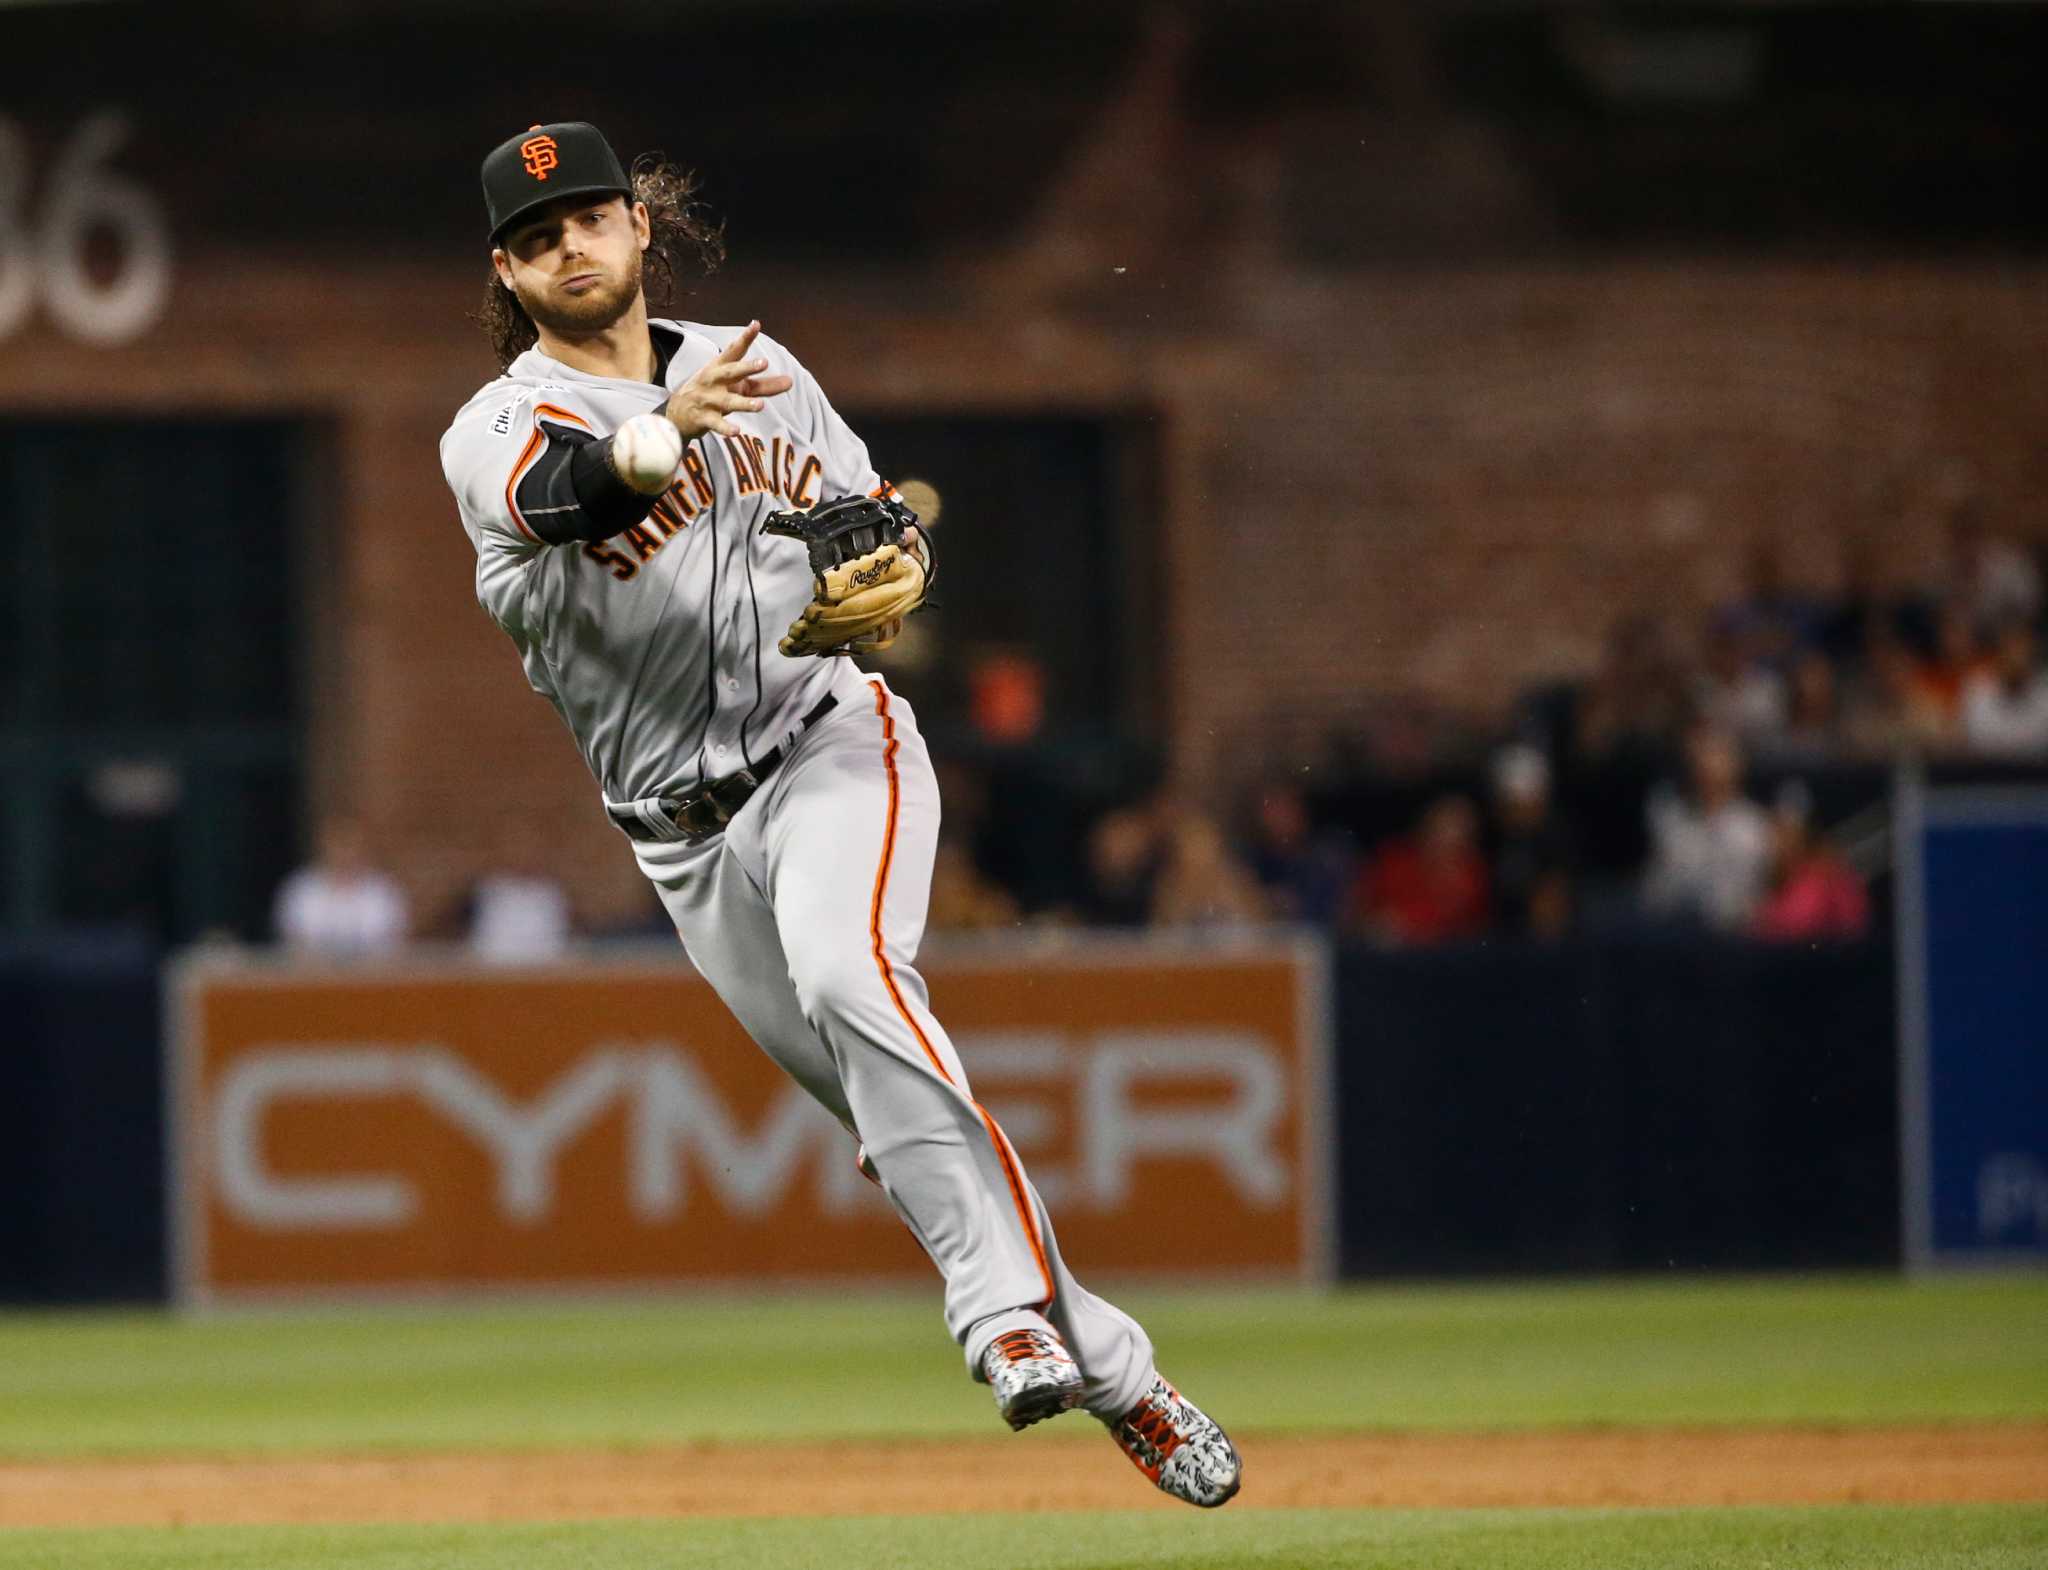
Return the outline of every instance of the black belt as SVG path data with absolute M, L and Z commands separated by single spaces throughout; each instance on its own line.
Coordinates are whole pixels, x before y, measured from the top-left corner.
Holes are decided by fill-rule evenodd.
M 829 693 L 801 719 L 792 736 L 748 767 L 711 781 L 687 797 L 661 797 L 657 809 L 677 827 L 684 843 L 696 844 L 719 833 L 786 758 L 796 739 L 836 707 L 837 696 Z M 666 838 L 646 823 L 636 805 L 608 806 L 608 815 L 629 837 L 642 842 L 663 842 Z

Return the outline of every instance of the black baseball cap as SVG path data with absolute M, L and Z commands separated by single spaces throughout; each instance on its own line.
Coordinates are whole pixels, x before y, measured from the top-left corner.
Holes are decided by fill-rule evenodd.
M 593 126 L 582 121 L 535 125 L 501 143 L 483 160 L 481 175 L 493 246 L 511 226 L 541 205 L 566 196 L 630 194 L 631 186 L 618 158 L 605 137 Z

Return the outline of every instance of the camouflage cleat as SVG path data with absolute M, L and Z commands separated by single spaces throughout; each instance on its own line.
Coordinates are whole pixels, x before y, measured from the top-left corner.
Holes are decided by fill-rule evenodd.
M 1121 1419 L 1109 1424 L 1112 1436 L 1140 1471 L 1165 1492 L 1195 1506 L 1211 1508 L 1224 1504 L 1237 1493 L 1242 1479 L 1239 1454 L 1219 1426 L 1162 1377 L 1155 1377 L 1153 1385 Z
M 982 1370 L 993 1391 L 999 1412 L 1014 1431 L 1071 1409 L 1083 1395 L 1084 1381 L 1079 1367 L 1058 1336 L 1046 1331 L 1023 1329 L 998 1335 L 982 1355 Z

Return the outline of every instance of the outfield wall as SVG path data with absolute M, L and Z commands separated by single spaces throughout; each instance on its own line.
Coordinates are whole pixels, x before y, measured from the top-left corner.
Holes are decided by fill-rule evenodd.
M 1899 1258 L 1894 972 L 1886 945 L 1819 950 L 1621 941 L 1404 953 L 1343 949 L 1327 968 L 1332 1092 L 1318 1096 L 1313 1033 L 1270 1045 L 1314 1020 L 1315 969 L 1267 971 L 1247 1004 L 1214 947 L 1146 948 L 1148 971 L 1105 971 L 1102 944 L 1079 939 L 1057 957 L 1008 945 L 927 966 L 976 1085 L 1054 1201 L 1068 1254 L 1084 1270 L 1365 1276 L 1693 1268 L 1888 1266 Z M 656 967 L 606 958 L 510 985 L 502 974 L 429 968 L 445 1010 L 348 981 L 346 1009 L 304 1006 L 335 980 L 238 960 L 210 973 L 259 981 L 230 1000 L 203 1138 L 186 1152 L 207 1240 L 240 1276 L 188 1280 L 228 1292 L 552 1281 L 548 1252 L 579 1263 L 586 1284 L 771 1276 L 836 1279 L 927 1270 L 851 1167 L 851 1141 L 795 1103 L 667 949 Z M 159 961 L 147 949 L 105 944 L 0 954 L 0 1001 L 18 1036 L 0 1062 L 0 1300 L 154 1299 L 170 1290 L 172 1250 L 164 1200 Z M 551 1091 L 587 1102 L 557 1164 L 515 1172 L 441 1103 L 478 1105 L 478 1081 L 529 1111 Z M 263 1228 L 308 1203 L 434 1211 L 435 1225 L 381 1234 Z M 678 1268 L 683 1196 L 717 1207 L 720 1248 Z M 323 1064 L 249 1069 L 252 1049 L 325 1037 Z M 241 1061 L 238 1146 L 220 1139 L 218 1093 L 232 1061 Z M 293 1098 L 326 1075 L 327 1090 L 384 1078 L 384 1104 Z M 628 1160 L 634 1128 L 658 1135 L 636 1178 Z M 544 1169 L 554 1210 L 535 1224 L 533 1176 Z M 1325 1134 L 1331 1185 L 1317 1188 Z M 1093 1001 L 1073 977 L 1097 972 Z M 505 1251 L 538 1235 L 539 1255 Z
M 0 1302 L 151 1300 L 166 1290 L 160 1061 L 161 960 L 153 947 L 118 934 L 83 933 L 65 942 L 0 944 L 0 1189 Z
M 1898 1257 L 1893 964 L 1888 944 L 1792 948 L 1642 935 L 1544 948 L 1498 944 L 1418 953 L 1347 950 L 1338 962 L 1341 1267 L 1349 1275 L 1888 1266 Z

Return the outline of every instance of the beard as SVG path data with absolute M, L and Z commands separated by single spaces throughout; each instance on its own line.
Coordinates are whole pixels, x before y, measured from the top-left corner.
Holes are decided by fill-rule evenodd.
M 515 290 L 517 299 L 537 327 L 566 336 L 582 336 L 604 331 L 627 312 L 642 286 L 642 259 L 640 251 L 634 250 L 621 277 L 603 273 L 601 281 L 577 297 L 549 288 L 539 291 Z

